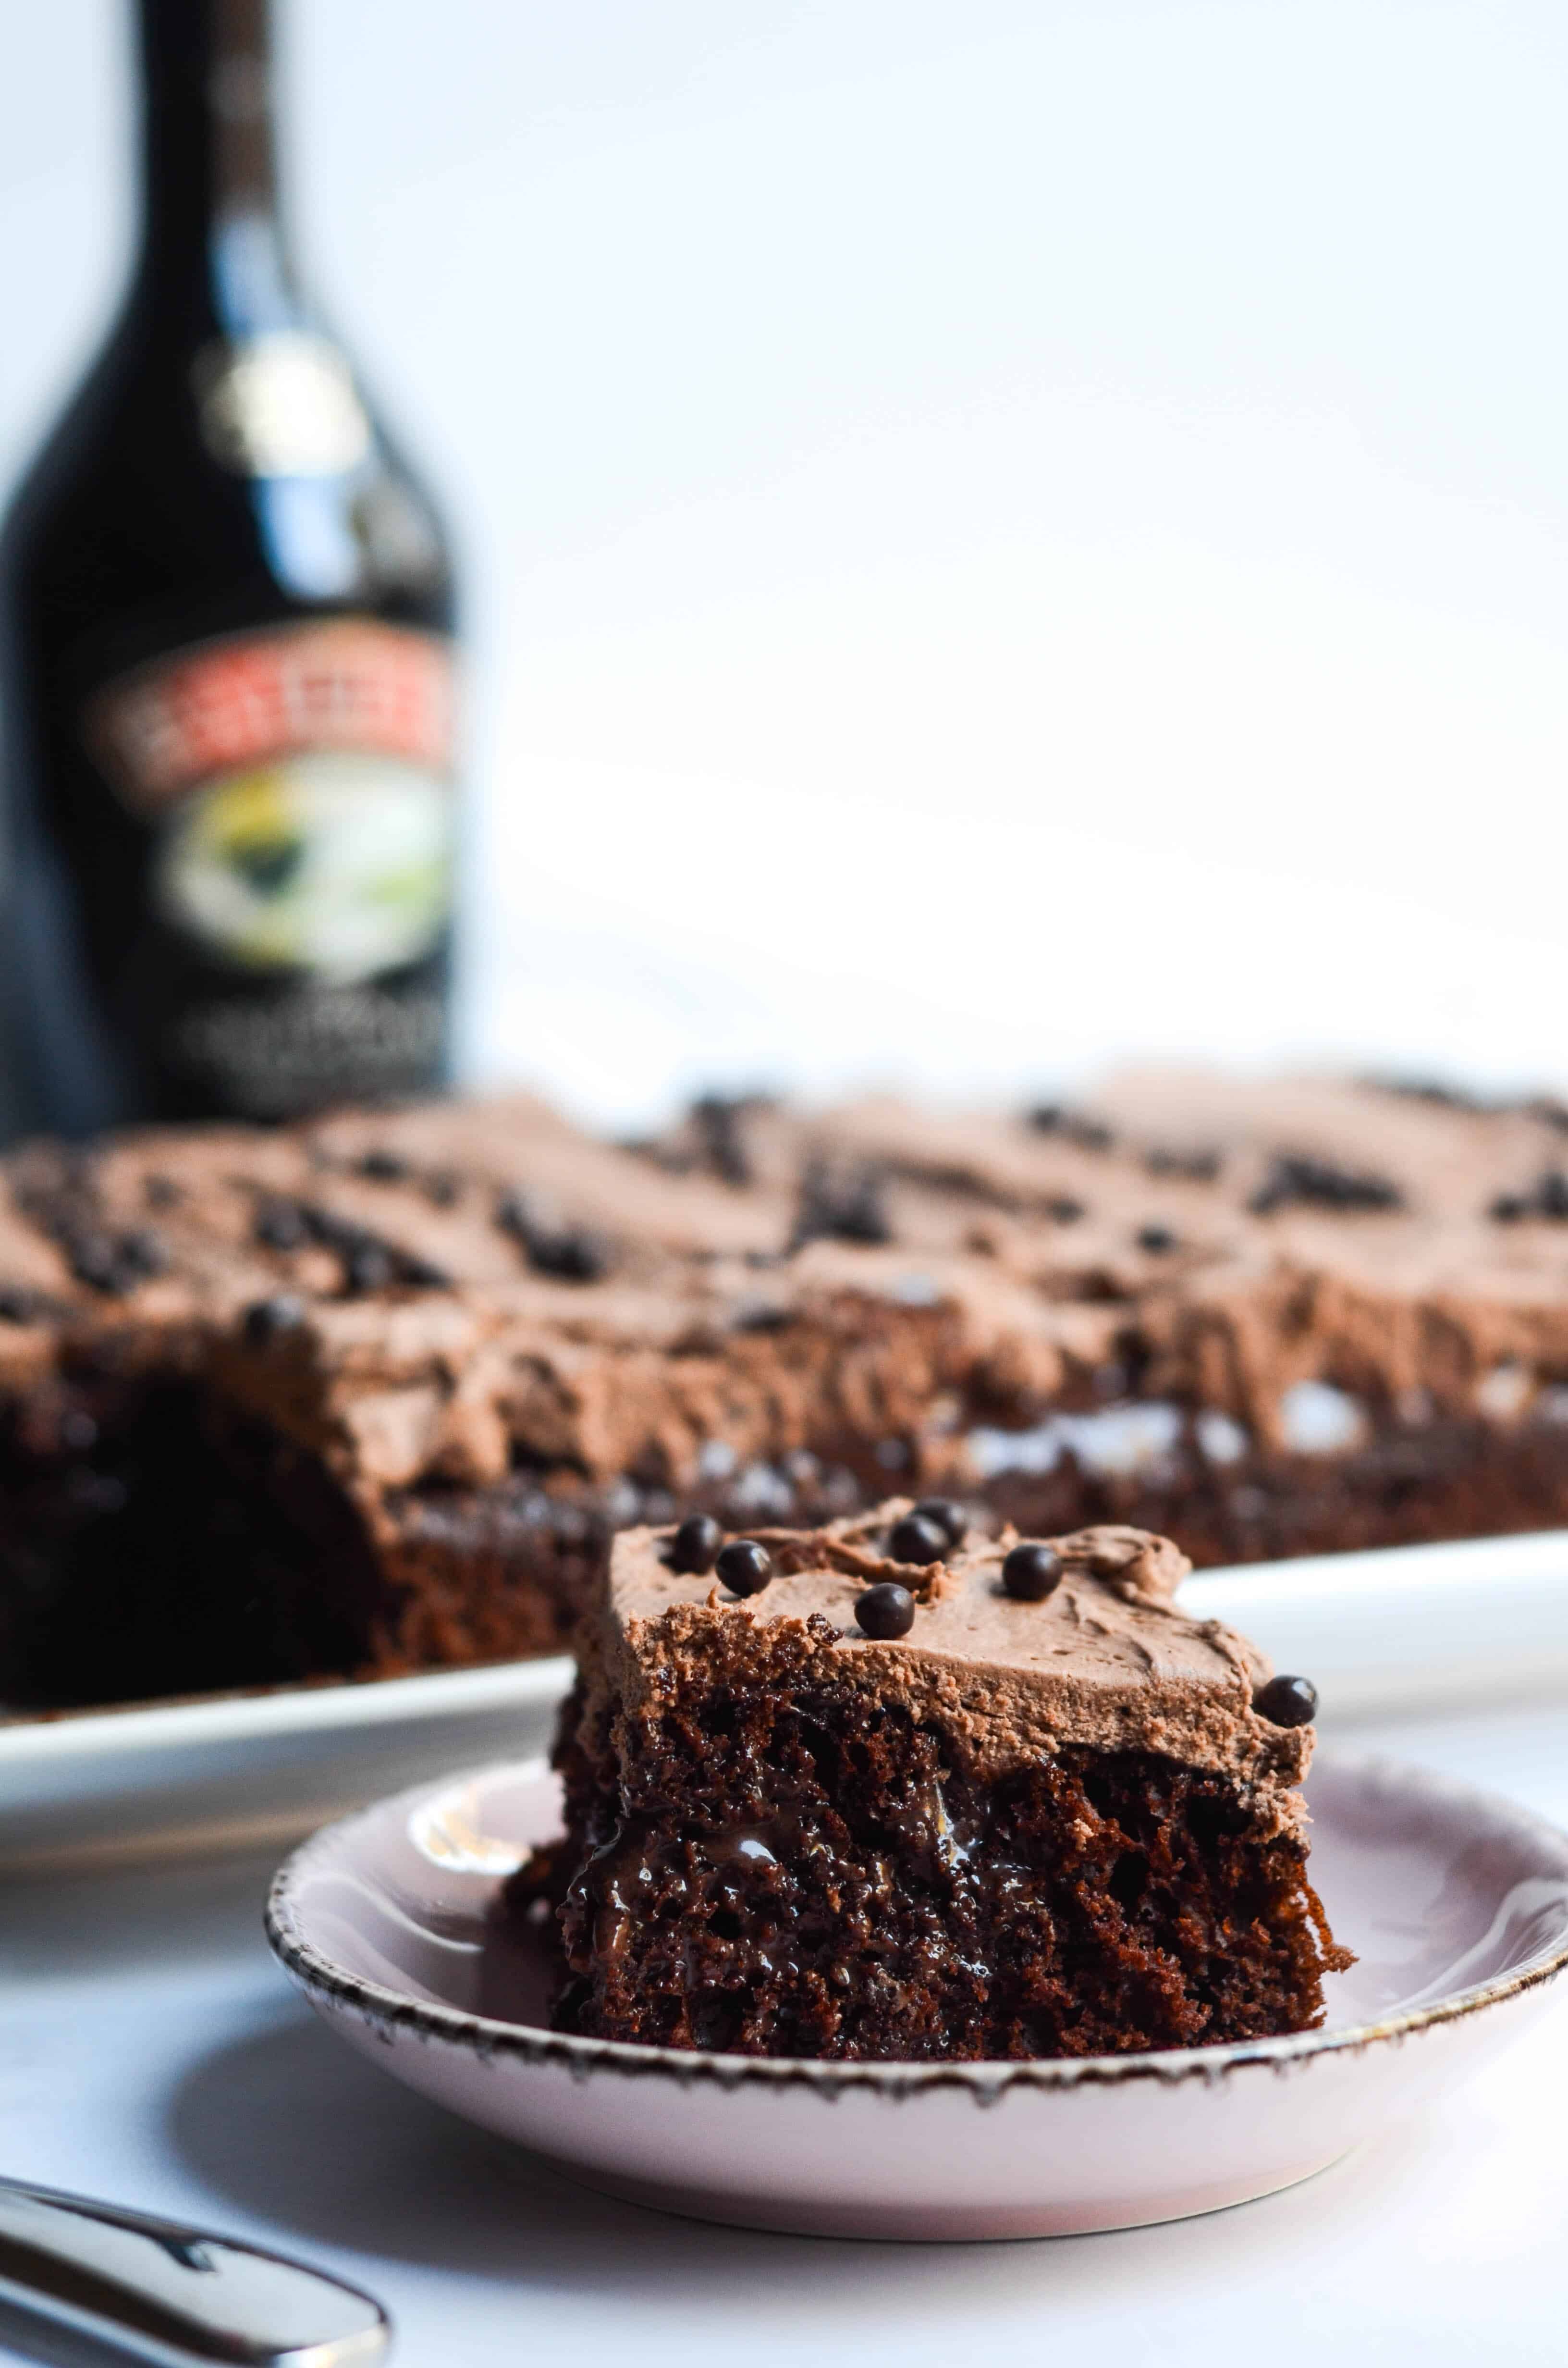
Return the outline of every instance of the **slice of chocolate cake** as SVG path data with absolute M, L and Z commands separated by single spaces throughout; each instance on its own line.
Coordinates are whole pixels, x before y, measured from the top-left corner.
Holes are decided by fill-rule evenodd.
M 1311 1754 L 1313 1692 L 1218 1622 L 1188 1620 L 1173 1600 L 1187 1562 L 1166 1539 L 1108 1526 L 1046 1541 L 964 1542 L 961 1512 L 900 1500 L 817 1531 L 767 1531 L 721 1545 L 710 1523 L 619 1536 L 581 1642 L 582 1679 L 558 1751 L 568 1796 L 566 1841 L 518 1882 L 517 1903 L 555 1886 L 566 1964 L 556 2024 L 585 2035 L 756 2055 L 920 2060 L 1074 2055 L 1206 2044 L 1312 2027 L 1323 2016 L 1323 1975 L 1346 1964 L 1308 1881 L 1301 1780 Z

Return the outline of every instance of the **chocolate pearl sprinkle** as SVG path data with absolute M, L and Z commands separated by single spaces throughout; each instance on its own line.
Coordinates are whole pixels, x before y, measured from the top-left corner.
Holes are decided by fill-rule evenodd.
M 888 1535 L 886 1550 L 892 1560 L 907 1565 L 926 1565 L 940 1561 L 950 1549 L 947 1531 L 933 1521 L 916 1513 L 903 1518 L 893 1525 Z
M 1112 1130 L 1103 1122 L 1086 1114 L 1058 1104 L 1040 1104 L 1025 1112 L 1025 1122 L 1036 1132 L 1057 1135 L 1083 1149 L 1096 1152 L 1108 1151 L 1114 1141 Z
M 855 1600 L 855 1622 L 865 1636 L 877 1636 L 878 1641 L 890 1641 L 895 1636 L 907 1636 L 915 1623 L 915 1595 L 893 1579 L 883 1579 Z
M 243 1321 L 243 1332 L 247 1344 L 254 1347 L 265 1346 L 303 1323 L 307 1313 L 304 1302 L 294 1294 L 278 1294 L 254 1304 L 245 1310 Z
M 309 1229 L 302 1212 L 294 1203 L 278 1202 L 264 1206 L 256 1214 L 254 1228 L 255 1238 L 261 1246 L 283 1252 L 290 1251 L 302 1247 L 309 1238 Z
M 1148 1224 L 1140 1230 L 1137 1236 L 1138 1247 L 1146 1254 L 1160 1255 L 1171 1252 L 1177 1247 L 1177 1237 L 1170 1228 L 1161 1224 Z
M 111 1294 L 123 1292 L 124 1283 L 113 1240 L 106 1234 L 95 1231 L 73 1232 L 62 1243 L 74 1277 L 90 1286 Z
M 893 1640 L 908 1634 L 914 1624 L 915 1604 L 911 1591 L 895 1582 L 882 1582 L 869 1588 L 858 1599 L 854 1608 L 857 1623 L 867 1636 L 879 1640 Z
M 731 1097 L 711 1093 L 699 1098 L 690 1105 L 690 1120 L 699 1144 L 701 1158 L 724 1183 L 738 1189 L 754 1181 L 743 1123 L 744 1117 L 756 1107 L 756 1099 L 749 1096 Z
M 343 1278 L 345 1290 L 351 1295 L 372 1293 L 386 1289 L 395 1278 L 395 1264 L 389 1248 L 378 1242 L 368 1238 L 347 1247 L 343 1257 Z
M 1014 1547 L 1006 1556 L 1002 1568 L 1002 1583 L 1007 1595 L 1017 1600 L 1033 1602 L 1043 1600 L 1054 1591 L 1063 1576 L 1063 1564 L 1051 1547 L 1042 1543 L 1027 1541 Z
M 596 1235 L 585 1229 L 570 1229 L 560 1234 L 537 1235 L 528 1250 L 529 1261 L 535 1270 L 545 1276 L 575 1283 L 590 1283 L 601 1279 L 608 1270 L 609 1260 L 606 1247 Z
M 713 1516 L 698 1513 L 683 1520 L 676 1531 L 665 1557 L 666 1565 L 672 1572 L 701 1576 L 712 1571 L 723 1543 L 723 1531 Z
M 1528 1192 L 1503 1194 L 1490 1202 L 1489 1214 L 1494 1222 L 1512 1224 L 1530 1217 L 1561 1222 L 1568 1218 L 1568 1178 L 1561 1169 L 1548 1169 Z
M 886 1175 L 875 1162 L 835 1166 L 819 1156 L 809 1160 L 801 1178 L 797 1219 L 787 1249 L 791 1256 L 815 1240 L 827 1239 L 870 1246 L 886 1245 L 894 1235 L 886 1203 Z
M 916 1503 L 913 1509 L 914 1517 L 934 1525 L 944 1535 L 949 1551 L 955 1551 L 961 1545 L 968 1531 L 969 1521 L 965 1508 L 956 1500 L 946 1498 L 926 1498 Z
M 1258 1715 L 1272 1724 L 1286 1728 L 1294 1728 L 1309 1725 L 1316 1714 L 1319 1698 L 1316 1688 L 1308 1679 L 1296 1675 L 1280 1674 L 1267 1682 L 1254 1696 L 1253 1708 Z
M 450 1289 L 452 1280 L 448 1272 L 429 1260 L 399 1252 L 396 1258 L 397 1279 L 413 1286 L 428 1289 Z
M 609 1247 L 599 1235 L 586 1228 L 553 1229 L 538 1220 L 525 1194 L 514 1192 L 503 1195 L 494 1211 L 496 1224 L 521 1245 L 531 1270 L 549 1279 L 581 1284 L 597 1282 L 608 1271 L 611 1261 Z
M 1403 1194 L 1392 1181 L 1376 1174 L 1340 1168 L 1328 1161 L 1301 1154 L 1283 1153 L 1276 1156 L 1265 1178 L 1247 1204 L 1254 1215 L 1268 1215 L 1283 1206 L 1301 1205 L 1346 1210 L 1393 1210 L 1403 1206 Z
M 733 1540 L 721 1550 L 716 1558 L 715 1567 L 718 1577 L 737 1596 L 747 1597 L 759 1593 L 767 1584 L 773 1574 L 771 1558 L 766 1549 L 754 1540 Z

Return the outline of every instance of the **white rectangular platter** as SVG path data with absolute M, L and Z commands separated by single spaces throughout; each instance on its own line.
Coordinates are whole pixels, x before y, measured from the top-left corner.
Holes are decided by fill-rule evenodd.
M 572 1665 L 559 1657 L 369 1683 L 335 1685 L 0 1723 L 0 1863 L 13 1869 L 287 1842 L 348 1807 L 439 1772 L 547 1748 Z M 1310 1676 L 1320 1689 L 1324 1724 L 1426 1707 L 1557 1693 L 1568 1699 L 1568 1531 L 1491 1540 L 1382 1550 L 1204 1572 L 1187 1582 L 1182 1601 L 1197 1616 L 1221 1618 L 1253 1636 L 1281 1668 Z
M 362 1683 L 305 1687 L 0 1723 L 0 1865 L 17 1868 L 287 1843 L 345 1810 L 443 1770 L 549 1748 L 556 1709 L 574 1674 L 569 1658 L 554 1657 Z

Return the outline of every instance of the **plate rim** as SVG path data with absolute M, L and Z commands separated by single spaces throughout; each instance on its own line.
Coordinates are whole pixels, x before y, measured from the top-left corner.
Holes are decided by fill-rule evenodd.
M 1278 2074 L 1316 2057 L 1355 2055 L 1472 2017 L 1550 1984 L 1568 1968 L 1568 1899 L 1555 1942 L 1521 1965 L 1426 2003 L 1358 2023 L 1191 2049 L 1051 2059 L 868 2062 L 749 2056 L 556 2033 L 413 1997 L 337 1965 L 303 1930 L 297 1896 L 301 1884 L 355 1827 L 403 1804 L 410 1809 L 459 1782 L 552 1771 L 540 1755 L 495 1762 L 407 1788 L 328 1824 L 288 1855 L 270 1884 L 263 1918 L 267 1942 L 286 1973 L 312 2001 L 352 2011 L 387 2041 L 402 2032 L 492 2062 L 503 2057 L 534 2068 L 564 2069 L 577 2081 L 603 2073 L 633 2079 L 663 2078 L 679 2087 L 803 2089 L 829 2097 L 862 2089 L 896 2100 L 935 2090 L 961 2089 L 983 2107 L 1017 2089 L 1057 2092 L 1149 2083 L 1168 2088 L 1197 2081 L 1210 2087 L 1240 2070 L 1264 2066 Z M 1320 1757 L 1335 1771 L 1375 1779 L 1380 1770 L 1438 1797 L 1506 1821 L 1558 1859 L 1568 1882 L 1568 1833 L 1502 1796 L 1447 1778 L 1388 1754 L 1328 1748 Z

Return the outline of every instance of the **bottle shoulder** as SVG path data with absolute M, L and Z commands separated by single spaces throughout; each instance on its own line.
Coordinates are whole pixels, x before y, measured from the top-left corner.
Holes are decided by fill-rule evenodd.
M 161 605 L 187 592 L 197 606 L 244 586 L 252 606 L 285 611 L 354 607 L 449 630 L 455 595 L 448 538 L 434 502 L 377 417 L 340 345 L 302 319 L 248 336 L 219 337 L 202 319 L 159 324 L 130 306 L 41 446 L 13 496 L 0 545 L 6 595 L 41 631 L 63 633 L 108 609 Z

